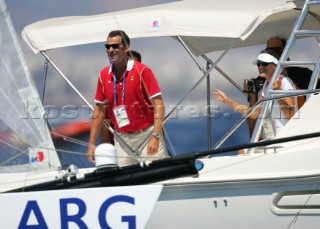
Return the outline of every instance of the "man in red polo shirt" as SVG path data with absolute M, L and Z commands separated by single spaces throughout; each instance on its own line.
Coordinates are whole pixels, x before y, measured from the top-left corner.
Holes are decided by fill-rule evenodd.
M 102 125 L 100 132 L 100 144 L 105 143 L 109 143 L 114 145 L 114 136 L 109 130 L 106 126 L 107 125 Z M 132 60 L 136 61 L 141 62 L 142 60 L 141 54 L 138 52 L 133 50 L 129 50 L 129 56 Z M 108 122 L 109 126 L 110 124 L 112 128 L 114 128 L 112 124 L 110 123 L 110 119 L 109 119 L 106 117 L 105 121 Z
M 95 142 L 105 117 L 108 117 L 113 125 L 116 132 L 115 141 L 115 146 L 117 150 L 119 165 L 126 165 L 138 162 L 137 157 L 143 160 L 152 160 L 165 157 L 167 154 L 163 139 L 162 132 L 164 113 L 164 105 L 158 84 L 152 72 L 148 67 L 141 63 L 130 59 L 128 54 L 129 52 L 130 40 L 126 33 L 120 30 L 109 32 L 105 46 L 111 65 L 101 70 L 98 82 L 95 99 L 96 105 L 93 112 L 88 150 L 87 155 L 89 161 L 95 162 L 93 155 Z M 137 152 L 137 149 L 148 136 L 152 136 L 143 149 Z M 134 154 L 128 150 L 123 142 L 130 146 Z M 122 141 L 117 137 L 121 137 Z

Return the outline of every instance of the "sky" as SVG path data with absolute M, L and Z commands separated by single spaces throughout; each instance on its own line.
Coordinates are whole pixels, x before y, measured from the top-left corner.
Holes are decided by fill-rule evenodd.
M 45 61 L 41 54 L 34 54 L 21 38 L 21 32 L 25 26 L 38 21 L 54 17 L 92 15 L 169 2 L 169 0 L 141 0 L 137 1 L 129 0 L 104 1 L 98 0 L 58 0 L 52 1 L 30 0 L 26 1 L 16 0 L 6 0 L 7 7 L 18 36 L 31 74 L 35 82 L 40 95 L 44 92 L 44 105 L 61 107 L 70 105 L 81 106 L 85 104 L 53 69 L 49 66 L 45 89 L 43 88 L 44 76 L 44 65 Z M 142 62 L 151 68 L 158 80 L 166 107 L 167 114 L 172 108 L 192 87 L 203 74 L 181 45 L 174 39 L 167 37 L 154 38 L 132 39 L 131 49 L 139 51 L 142 55 Z M 52 50 L 47 53 L 60 69 L 83 95 L 89 103 L 93 104 L 98 75 L 100 70 L 109 64 L 103 43 Z M 257 76 L 257 68 L 251 62 L 265 46 L 261 45 L 245 49 L 241 48 L 229 52 L 225 60 L 218 65 L 242 87 L 244 79 L 249 79 Z M 188 118 L 194 118 L 194 109 L 193 105 L 197 105 L 196 112 L 198 116 L 204 116 L 206 105 L 206 86 L 204 81 L 189 97 L 183 104 L 183 110 L 178 114 Z M 211 91 L 215 88 L 221 89 L 238 102 L 246 104 L 246 97 L 240 92 L 233 89 L 230 83 L 217 73 L 211 73 Z M 302 48 L 313 55 L 317 55 L 319 50 L 313 49 L 309 42 L 300 42 L 295 51 L 298 56 Z M 229 112 L 233 112 L 218 102 L 212 99 L 211 104 Z M 207 55 L 214 60 L 220 53 L 211 53 Z M 200 62 L 205 66 L 206 62 Z M 224 123 L 229 121 L 225 118 Z

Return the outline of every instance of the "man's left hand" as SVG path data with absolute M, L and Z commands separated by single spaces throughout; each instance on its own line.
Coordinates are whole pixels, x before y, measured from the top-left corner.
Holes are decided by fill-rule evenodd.
M 147 148 L 147 153 L 150 157 L 151 156 L 157 153 L 158 152 L 159 144 L 159 139 L 155 138 L 156 137 L 151 136 L 151 140 L 150 138 Z

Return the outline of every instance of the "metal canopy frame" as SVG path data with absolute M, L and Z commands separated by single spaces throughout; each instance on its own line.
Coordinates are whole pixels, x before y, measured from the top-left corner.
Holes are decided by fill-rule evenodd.
M 224 72 L 218 67 L 218 64 L 223 57 L 231 50 L 240 39 L 235 37 L 229 45 L 218 58 L 215 62 L 214 62 L 204 54 L 200 56 L 207 62 L 206 67 L 202 66 L 186 43 L 179 35 L 173 38 L 178 40 L 199 68 L 203 74 L 199 80 L 194 85 L 180 100 L 174 108 L 167 115 L 164 120 L 164 124 L 178 108 L 180 104 L 184 102 L 190 95 L 194 89 L 198 87 L 203 80 L 207 79 L 206 85 L 207 87 L 207 105 L 209 106 L 211 102 L 210 97 L 211 92 L 210 89 L 210 74 L 213 69 L 215 69 L 243 94 L 242 88 L 235 82 Z M 280 63 L 274 73 L 270 83 L 271 86 L 281 70 L 281 66 L 304 65 L 308 64 L 314 66 L 314 70 L 308 90 L 302 93 L 310 94 L 310 93 L 314 92 L 310 89 L 314 89 L 318 78 L 320 68 L 319 63 L 320 59 L 313 61 L 297 61 L 289 63 L 287 60 L 289 50 L 293 45 L 297 35 L 299 37 L 305 36 L 310 37 L 315 37 L 320 35 L 318 30 L 314 31 L 313 30 L 307 31 L 297 31 L 297 29 L 301 27 L 309 11 L 309 7 L 316 5 L 319 5 L 319 1 L 306 1 L 302 10 L 302 12 L 294 26 L 294 32 L 290 36 L 287 44 L 280 59 Z M 243 123 L 244 119 L 237 123 L 214 147 L 211 147 L 211 120 L 208 118 L 207 127 L 208 149 L 216 149 Z M 140 151 L 145 145 L 150 137 L 147 137 L 137 149 L 131 149 L 114 130 L 108 123 L 104 122 L 104 124 L 119 140 L 125 147 L 127 152 L 134 157 L 138 161 L 142 161 L 137 157 L 136 152 Z M 46 53 L 45 51 L 41 51 L 45 58 L 56 70 L 62 77 L 88 106 L 93 110 L 93 108 L 83 96 L 53 62 Z M 262 104 L 262 111 L 261 111 L 250 142 L 257 142 L 261 130 L 263 117 L 265 117 L 267 104 Z M 301 90 L 294 94 L 283 91 L 283 94 L 290 96 L 301 95 Z M 266 99 L 275 94 L 280 93 L 269 90 Z M 209 118 L 210 116 L 210 108 L 206 111 Z M 245 117 L 248 117 L 248 113 Z
M 241 87 L 235 83 L 232 79 L 217 66 L 222 59 L 234 46 L 239 39 L 234 39 L 224 51 L 218 58 L 214 63 L 210 58 L 205 55 L 200 56 L 207 62 L 206 67 L 202 66 L 190 49 L 186 43 L 178 35 L 177 39 L 197 65 L 203 74 L 200 78 L 192 87 L 179 101 L 166 116 L 163 123 L 164 125 L 171 116 L 179 107 L 192 93 L 202 82 L 202 81 L 206 79 L 207 95 L 207 106 L 208 104 L 207 114 L 210 118 L 210 111 L 211 112 L 209 107 L 211 103 L 210 96 L 211 98 L 210 83 L 210 74 L 213 69 L 215 69 L 219 72 L 232 84 L 239 90 L 242 92 Z M 76 93 L 87 106 L 92 110 L 94 109 L 93 107 L 85 98 L 81 93 L 73 84 L 68 78 L 58 67 L 45 51 L 40 51 L 46 60 L 46 65 L 50 63 L 51 65 L 57 72 Z M 125 146 L 125 151 L 135 158 L 139 162 L 143 161 L 137 155 L 137 152 L 140 152 L 147 143 L 151 136 L 150 134 L 136 149 L 132 149 L 111 126 L 105 121 L 104 124 L 108 129 L 112 133 L 119 139 L 119 142 Z M 207 123 L 207 132 L 208 146 L 208 150 L 211 149 L 211 120 L 208 118 Z M 47 71 L 47 66 L 46 66 L 44 74 L 46 79 Z M 45 81 L 43 86 L 45 89 Z

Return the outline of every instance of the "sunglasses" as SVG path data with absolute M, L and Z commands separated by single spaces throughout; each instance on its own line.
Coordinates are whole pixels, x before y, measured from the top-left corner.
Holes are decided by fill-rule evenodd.
M 112 47 L 114 49 L 118 49 L 119 48 L 121 44 L 105 44 L 105 48 L 108 50 Z
M 261 65 L 265 67 L 269 65 L 270 64 L 272 63 L 262 62 L 257 62 L 257 67 L 259 67 Z

